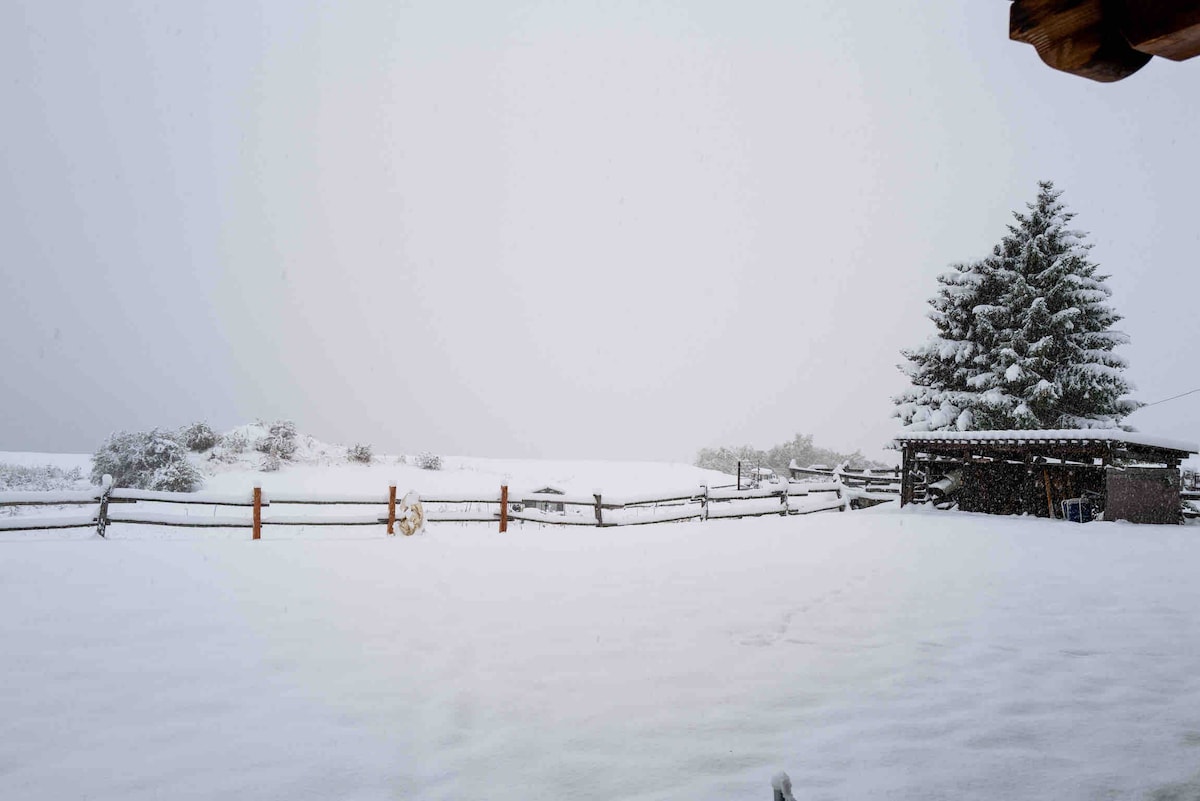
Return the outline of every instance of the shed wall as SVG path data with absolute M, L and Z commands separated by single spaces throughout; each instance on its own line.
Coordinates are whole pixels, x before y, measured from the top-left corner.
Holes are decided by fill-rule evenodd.
M 1180 522 L 1180 500 L 1181 484 L 1179 470 L 1170 468 L 1133 468 L 1121 469 L 1110 467 L 1107 471 L 1107 498 L 1105 520 L 1125 520 L 1133 523 L 1174 524 Z

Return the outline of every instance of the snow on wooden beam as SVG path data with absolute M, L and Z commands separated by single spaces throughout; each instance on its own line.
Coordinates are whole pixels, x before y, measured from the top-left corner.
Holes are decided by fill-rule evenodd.
M 893 438 L 897 445 L 912 443 L 923 447 L 937 445 L 946 446 L 957 445 L 998 446 L 1061 445 L 1099 447 L 1123 446 L 1127 448 L 1166 451 L 1183 454 L 1200 452 L 1200 447 L 1193 443 L 1116 429 L 1064 429 L 1052 430 L 973 431 L 968 433 L 953 431 L 905 431 Z

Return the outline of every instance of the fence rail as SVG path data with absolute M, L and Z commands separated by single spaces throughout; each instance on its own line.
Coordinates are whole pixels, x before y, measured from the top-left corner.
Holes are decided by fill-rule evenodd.
M 251 529 L 253 538 L 260 539 L 262 526 L 386 526 L 390 535 L 398 521 L 395 485 L 385 492 L 360 494 L 276 492 L 268 494 L 257 488 L 247 493 L 183 493 L 117 488 L 108 481 L 90 490 L 34 492 L 0 492 L 0 507 L 37 506 L 84 506 L 77 514 L 16 516 L 0 519 L 0 531 L 28 531 L 94 527 L 102 537 L 110 524 L 149 525 L 188 528 L 224 528 Z M 831 481 L 792 482 L 753 489 L 702 486 L 649 493 L 620 495 L 561 495 L 549 493 L 510 493 L 505 485 L 498 492 L 436 493 L 419 496 L 427 523 L 474 522 L 498 523 L 503 532 L 509 521 L 566 526 L 612 527 L 778 515 L 799 515 L 846 509 L 851 492 L 835 475 Z M 273 508 L 292 505 L 363 506 L 378 507 L 374 512 L 319 514 L 273 514 Z M 251 516 L 228 514 L 197 515 L 177 514 L 155 508 L 137 508 L 140 503 L 250 509 Z M 811 495 L 824 496 L 814 504 L 796 501 Z M 539 509 L 537 504 L 561 506 L 563 511 Z

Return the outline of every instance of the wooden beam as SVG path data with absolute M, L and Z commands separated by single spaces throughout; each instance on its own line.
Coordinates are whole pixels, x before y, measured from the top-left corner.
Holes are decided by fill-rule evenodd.
M 1043 476 L 1045 488 L 1049 517 L 1052 519 L 1056 519 L 1052 497 L 1051 486 L 1048 471 L 1043 467 Z
M 1131 75 L 1149 62 L 1151 55 L 1132 48 L 1118 27 L 1115 17 L 1104 12 L 1108 0 L 1014 0 L 1010 8 L 1009 39 L 1032 45 L 1044 63 L 1055 69 L 1100 82 L 1114 82 Z
M 912 502 L 913 496 L 913 480 L 911 475 L 913 467 L 911 463 L 915 451 L 912 447 L 905 445 L 902 450 L 901 477 L 901 491 L 900 506 L 903 507 Z
M 1118 27 L 1132 48 L 1140 52 L 1177 61 L 1182 61 L 1200 55 L 1200 3 L 1195 0 L 1111 0 L 1108 7 Z

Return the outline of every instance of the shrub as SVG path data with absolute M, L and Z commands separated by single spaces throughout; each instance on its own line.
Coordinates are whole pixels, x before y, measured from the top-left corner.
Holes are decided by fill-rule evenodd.
M 218 444 L 220 438 L 206 422 L 197 422 L 182 429 L 179 438 L 183 445 L 193 452 L 202 452 L 210 450 Z
M 234 454 L 240 454 L 245 452 L 249 444 L 245 435 L 239 432 L 231 432 L 221 437 L 220 445 L 227 453 Z
M 82 480 L 82 472 L 78 466 L 65 470 L 51 465 L 39 466 L 28 466 L 0 463 L 0 491 L 51 491 L 77 488 L 77 484 Z M 8 517 L 18 516 L 23 508 L 19 506 L 1 506 L 0 515 Z
M 440 456 L 427 452 L 422 452 L 416 458 L 416 463 L 420 468 L 428 470 L 440 470 L 442 466 L 442 460 Z
M 269 425 L 268 434 L 255 444 L 256 450 L 265 454 L 271 455 L 281 460 L 290 460 L 297 449 L 295 424 L 290 421 L 278 421 Z
M 270 452 L 264 454 L 261 460 L 259 468 L 261 472 L 276 472 L 281 469 L 282 463 L 279 457 Z
M 122 432 L 111 435 L 93 456 L 92 483 L 99 484 L 105 474 L 112 475 L 115 486 L 153 490 L 190 492 L 202 485 L 202 477 L 198 469 L 188 461 L 186 449 L 170 432 L 154 429 L 148 432 Z
M 0 491 L 8 490 L 21 491 L 49 491 L 73 488 L 82 477 L 81 470 L 76 466 L 67 471 L 50 465 L 42 466 L 28 466 L 0 463 Z
M 371 463 L 373 456 L 372 448 L 370 445 L 361 443 L 350 446 L 347 451 L 347 459 L 352 462 L 365 463 Z

